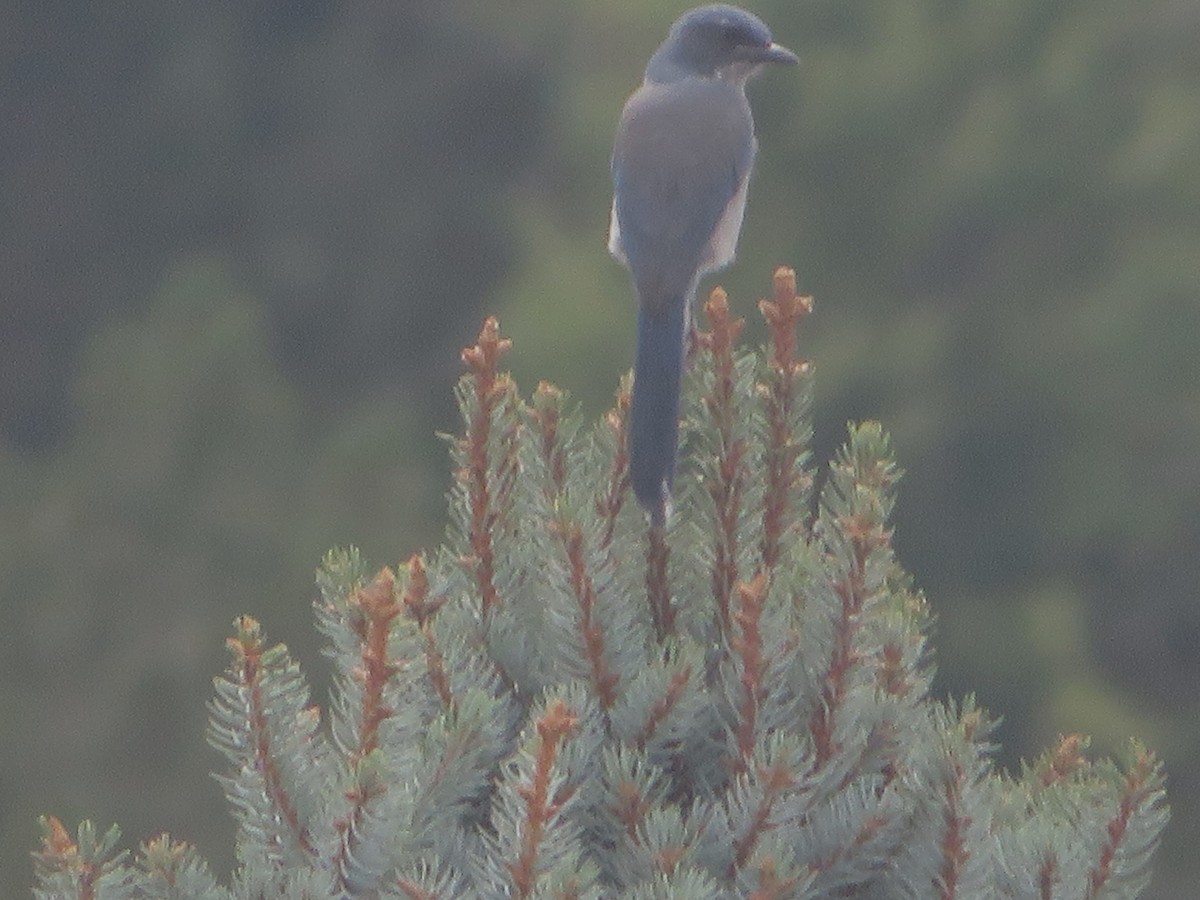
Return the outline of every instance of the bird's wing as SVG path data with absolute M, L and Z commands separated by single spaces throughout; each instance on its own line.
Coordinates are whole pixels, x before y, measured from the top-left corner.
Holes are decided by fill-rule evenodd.
M 755 144 L 749 106 L 741 89 L 720 80 L 697 78 L 662 84 L 648 83 L 635 92 L 626 105 L 619 124 L 613 154 L 615 246 L 630 267 L 641 302 L 651 310 L 687 293 L 709 255 L 709 245 L 731 202 L 742 192 L 754 158 Z

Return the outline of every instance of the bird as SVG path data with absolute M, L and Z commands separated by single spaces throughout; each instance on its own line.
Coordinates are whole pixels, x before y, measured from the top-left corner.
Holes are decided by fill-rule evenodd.
M 643 82 L 627 100 L 618 123 L 611 160 L 613 194 L 608 237 L 608 251 L 629 270 L 638 304 L 637 342 L 628 435 L 629 475 L 635 496 L 653 525 L 663 526 L 669 515 L 678 444 L 681 378 L 693 299 L 700 279 L 732 263 L 745 211 L 747 188 L 758 145 L 745 89 L 748 81 L 768 64 L 797 64 L 798 56 L 774 41 L 768 27 L 755 15 L 729 4 L 712 4 L 690 10 L 677 19 L 645 68 Z

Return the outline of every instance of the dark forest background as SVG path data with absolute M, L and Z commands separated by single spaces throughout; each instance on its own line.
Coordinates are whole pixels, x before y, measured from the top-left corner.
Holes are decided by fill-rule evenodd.
M 37 813 L 120 823 L 133 844 L 165 828 L 229 866 L 232 833 L 203 736 L 207 701 L 233 615 L 250 611 L 302 658 L 319 682 L 325 670 L 311 625 L 312 571 L 329 546 L 353 543 L 381 565 L 438 542 L 450 466 L 437 431 L 452 430 L 457 353 L 491 312 L 517 343 L 511 364 L 526 390 L 551 378 L 598 416 L 633 357 L 633 306 L 624 272 L 605 254 L 611 129 L 646 60 L 684 3 L 541 0 L 348 3 L 11 0 L 0 37 L 0 896 L 27 893 Z M 818 305 L 801 340 L 818 369 L 817 450 L 822 459 L 841 441 L 847 419 L 881 418 L 907 471 L 896 520 L 899 552 L 938 612 L 939 690 L 974 694 L 1004 721 L 1002 762 L 1013 767 L 1063 732 L 1084 731 L 1107 753 L 1136 733 L 1167 758 L 1174 815 L 1150 897 L 1192 897 L 1200 867 L 1200 421 L 1200 6 L 1192 0 L 859 0 L 762 0 L 751 5 L 803 59 L 799 69 L 770 72 L 751 89 L 762 146 L 737 264 L 719 278 L 751 325 L 775 264 L 791 264 Z

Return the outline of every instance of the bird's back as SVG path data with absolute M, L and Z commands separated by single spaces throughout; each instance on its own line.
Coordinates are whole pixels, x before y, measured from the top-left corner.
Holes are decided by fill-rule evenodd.
M 715 78 L 694 77 L 663 84 L 647 82 L 629 98 L 622 115 L 613 151 L 614 203 L 610 249 L 629 266 L 641 300 L 653 310 L 660 302 L 687 292 L 712 254 L 709 245 L 729 207 L 742 190 L 754 159 L 755 146 L 750 108 L 741 87 Z

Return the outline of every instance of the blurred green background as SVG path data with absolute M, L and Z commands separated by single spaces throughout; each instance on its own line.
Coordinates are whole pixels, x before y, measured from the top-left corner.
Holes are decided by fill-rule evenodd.
M 449 465 L 436 431 L 452 430 L 457 353 L 491 312 L 517 344 L 510 362 L 527 392 L 543 377 L 566 387 L 593 417 L 604 409 L 633 352 L 632 301 L 624 272 L 605 254 L 609 144 L 620 106 L 683 3 L 549 0 L 130 2 L 119 4 L 12 0 L 0 38 L 0 853 L 0 896 L 26 896 L 37 813 L 121 823 L 130 846 L 166 828 L 227 868 L 233 835 L 203 737 L 206 702 L 232 616 L 249 611 L 302 659 L 323 703 L 325 670 L 311 625 L 312 571 L 327 547 L 354 542 L 380 565 L 438 541 Z M 1064 731 L 1087 731 L 1106 754 L 1137 734 L 1167 759 L 1174 816 L 1149 897 L 1193 897 L 1200 874 L 1200 652 L 1200 5 L 1191 0 L 859 0 L 762 0 L 751 5 L 803 59 L 800 69 L 771 72 L 751 88 L 762 145 L 738 262 L 719 279 L 760 336 L 753 305 L 777 264 L 790 264 L 818 303 L 801 343 L 816 364 L 818 457 L 837 447 L 847 419 L 882 418 L 907 469 L 896 520 L 898 550 L 937 610 L 938 689 L 953 696 L 972 691 L 1003 720 L 1003 764 L 1030 757 Z

